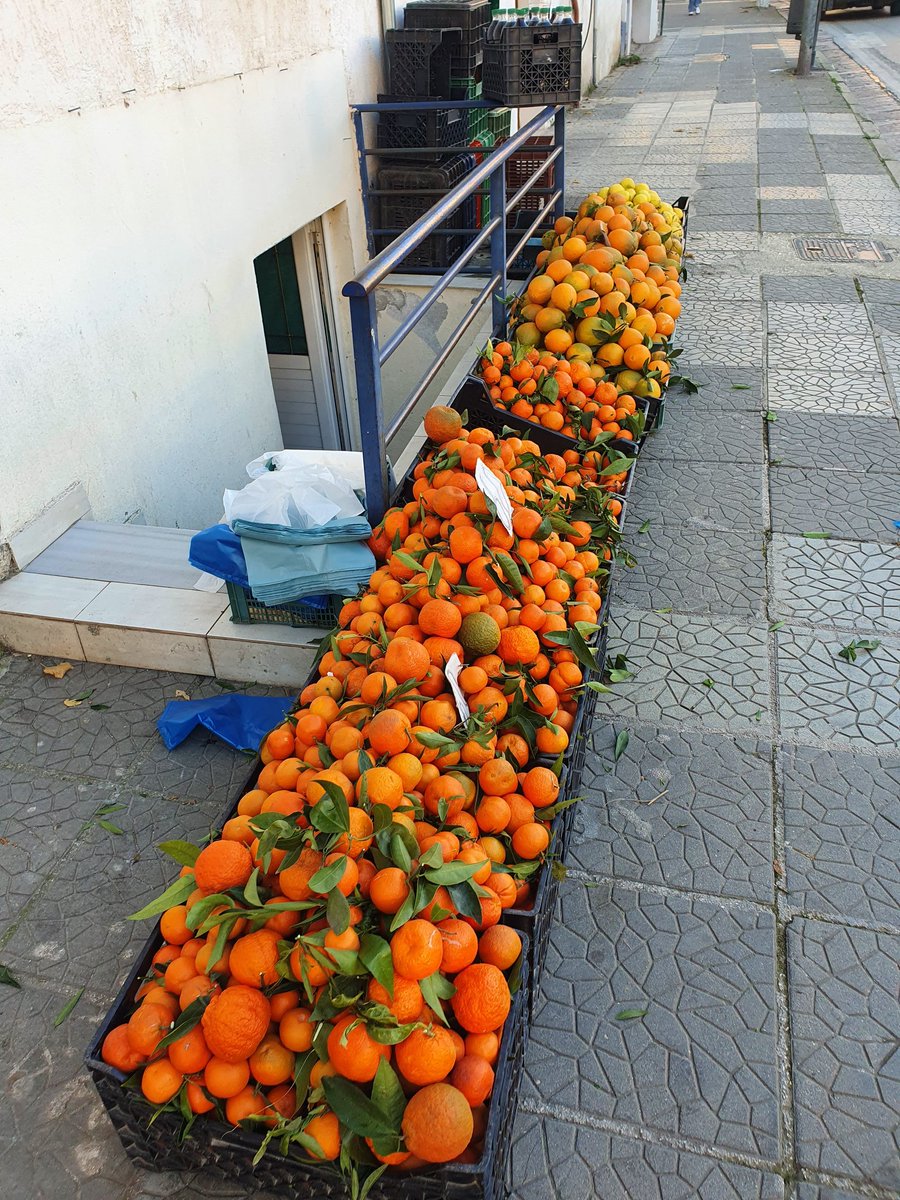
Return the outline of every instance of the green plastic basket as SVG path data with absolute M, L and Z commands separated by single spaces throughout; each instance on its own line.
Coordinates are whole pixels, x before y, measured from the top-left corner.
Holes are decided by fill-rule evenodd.
M 230 605 L 232 622 L 242 624 L 269 623 L 299 627 L 315 627 L 330 628 L 336 625 L 343 601 L 340 596 L 331 596 L 326 608 L 320 608 L 298 601 L 286 605 L 267 606 L 255 599 L 250 591 L 229 581 L 225 581 Z
M 511 110 L 507 108 L 486 109 L 488 128 L 495 142 L 500 138 L 509 136 L 511 129 Z

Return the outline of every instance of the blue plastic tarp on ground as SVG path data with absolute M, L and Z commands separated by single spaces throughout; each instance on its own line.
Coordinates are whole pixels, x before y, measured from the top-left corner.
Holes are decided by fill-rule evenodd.
M 168 703 L 157 721 L 158 730 L 168 750 L 172 750 L 188 737 L 195 728 L 202 726 L 216 737 L 238 750 L 256 751 L 264 738 L 295 705 L 291 697 L 258 697 L 235 693 L 230 693 L 219 697 L 196 701 L 172 701 Z

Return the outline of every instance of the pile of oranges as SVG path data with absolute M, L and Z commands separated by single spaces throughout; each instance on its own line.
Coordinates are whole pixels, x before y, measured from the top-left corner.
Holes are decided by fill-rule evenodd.
M 170 851 L 183 866 L 179 880 L 135 917 L 159 915 L 162 940 L 128 1016 L 102 1042 L 102 1059 L 130 1076 L 152 1108 L 256 1130 L 286 1152 L 350 1172 L 353 1195 L 380 1173 L 477 1160 L 482 1152 L 504 1028 L 509 1020 L 523 946 L 514 911 L 532 906 L 536 879 L 553 851 L 553 819 L 565 806 L 558 779 L 594 656 L 609 569 L 619 540 L 620 491 L 630 462 L 616 445 L 643 432 L 635 397 L 658 394 L 669 373 L 669 338 L 679 311 L 680 217 L 642 186 L 626 180 L 587 199 L 574 222 L 561 219 L 514 314 L 515 338 L 487 348 L 479 367 L 497 405 L 576 439 L 564 454 L 544 453 L 536 440 L 465 427 L 457 410 L 433 407 L 423 420 L 429 444 L 369 542 L 378 564 L 361 596 L 347 602 L 295 710 L 264 740 L 260 773 L 217 838 L 201 848 L 171 842 Z
M 521 937 L 503 914 L 532 904 L 535 876 L 552 850 L 551 822 L 561 806 L 559 772 L 583 686 L 617 536 L 616 501 L 597 483 L 603 457 L 543 455 L 537 443 L 464 427 L 457 411 L 439 406 L 424 418 L 430 444 L 412 474 L 407 502 L 389 510 L 371 538 L 379 565 L 362 595 L 344 605 L 337 628 L 293 714 L 263 743 L 261 773 L 217 838 L 200 850 L 177 843 L 182 877 L 138 916 L 160 913 L 163 940 L 128 1021 L 111 1029 L 102 1046 L 103 1059 L 136 1079 L 150 1105 L 252 1128 L 314 1160 L 347 1162 L 359 1178 L 381 1168 L 401 1170 L 479 1158 Z M 509 504 L 511 531 L 503 524 L 499 492 Z
M 537 271 L 510 310 L 509 340 L 488 351 L 478 365 L 495 405 L 590 444 L 602 432 L 635 436 L 626 419 L 635 413 L 635 398 L 659 398 L 671 374 L 673 354 L 670 342 L 681 310 L 679 277 L 683 250 L 682 214 L 642 184 L 627 179 L 587 196 L 574 218 L 559 217 L 536 258 Z

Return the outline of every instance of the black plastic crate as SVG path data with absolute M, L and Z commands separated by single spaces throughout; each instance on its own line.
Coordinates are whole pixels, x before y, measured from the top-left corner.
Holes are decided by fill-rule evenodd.
M 522 149 L 513 153 L 506 164 L 506 190 L 508 199 L 528 182 L 542 166 L 555 145 L 554 137 L 547 135 L 529 138 Z M 511 214 L 540 212 L 549 198 L 549 191 L 555 187 L 555 163 L 550 163 L 534 182 L 530 191 L 509 210 Z
M 377 129 L 377 144 L 379 149 L 408 149 L 439 150 L 465 146 L 469 142 L 467 111 L 449 107 L 445 109 L 427 110 L 399 110 L 380 113 Z M 408 97 L 378 94 L 378 102 L 384 104 L 394 103 L 401 105 L 408 101 Z M 439 100 L 443 97 L 419 97 L 425 99 Z
M 512 107 L 554 104 L 574 104 L 579 102 L 581 93 L 581 24 L 572 23 L 533 27 L 506 24 L 501 28 L 499 41 L 485 41 L 483 71 L 484 96 Z
M 475 166 L 475 156 L 465 153 L 432 165 L 410 163 L 406 159 L 400 164 L 384 164 L 377 177 L 376 190 L 383 193 L 377 197 L 378 228 L 404 231 L 423 215 Z M 403 260 L 403 267 L 447 267 L 460 255 L 466 243 L 464 234 L 439 231 L 427 238 Z M 477 213 L 476 197 L 470 197 L 455 210 L 439 229 L 476 231 Z M 376 235 L 376 249 L 381 250 L 397 237 L 397 233 Z
M 443 29 L 403 29 L 385 31 L 385 41 L 388 63 L 388 77 L 390 92 L 393 96 L 418 99 L 434 96 L 450 98 L 451 70 L 451 52 L 459 46 L 460 31 Z
M 103 1062 L 99 1052 L 107 1032 L 130 1016 L 135 994 L 162 940 L 157 930 L 148 942 L 85 1053 L 85 1063 L 127 1155 L 137 1167 L 153 1172 L 194 1171 L 254 1190 L 295 1195 L 300 1189 L 317 1200 L 349 1200 L 349 1188 L 335 1168 L 298 1156 L 283 1157 L 273 1144 L 256 1167 L 252 1161 L 262 1142 L 262 1135 L 202 1118 L 194 1124 L 190 1136 L 179 1144 L 180 1118 L 174 1113 L 161 1113 L 151 1122 L 154 1112 L 138 1090 L 124 1088 L 126 1075 Z M 529 1016 L 532 1008 L 530 964 L 532 956 L 527 931 L 523 934 L 523 953 L 519 982 L 502 1037 L 482 1156 L 473 1164 L 452 1163 L 432 1171 L 384 1175 L 368 1194 L 376 1200 L 394 1200 L 407 1196 L 414 1200 L 502 1200 L 527 1041 Z
M 439 28 L 460 30 L 461 41 L 451 52 L 453 75 L 471 76 L 482 62 L 484 32 L 491 19 L 491 0 L 409 0 L 404 9 L 404 25 L 405 29 Z

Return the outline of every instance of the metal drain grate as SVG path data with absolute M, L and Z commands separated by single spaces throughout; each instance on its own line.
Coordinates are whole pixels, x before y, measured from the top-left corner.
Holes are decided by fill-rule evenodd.
M 844 262 L 856 261 L 867 262 L 892 262 L 892 256 L 880 242 L 867 239 L 843 238 L 794 238 L 794 247 L 801 258 L 807 260 L 824 260 Z

